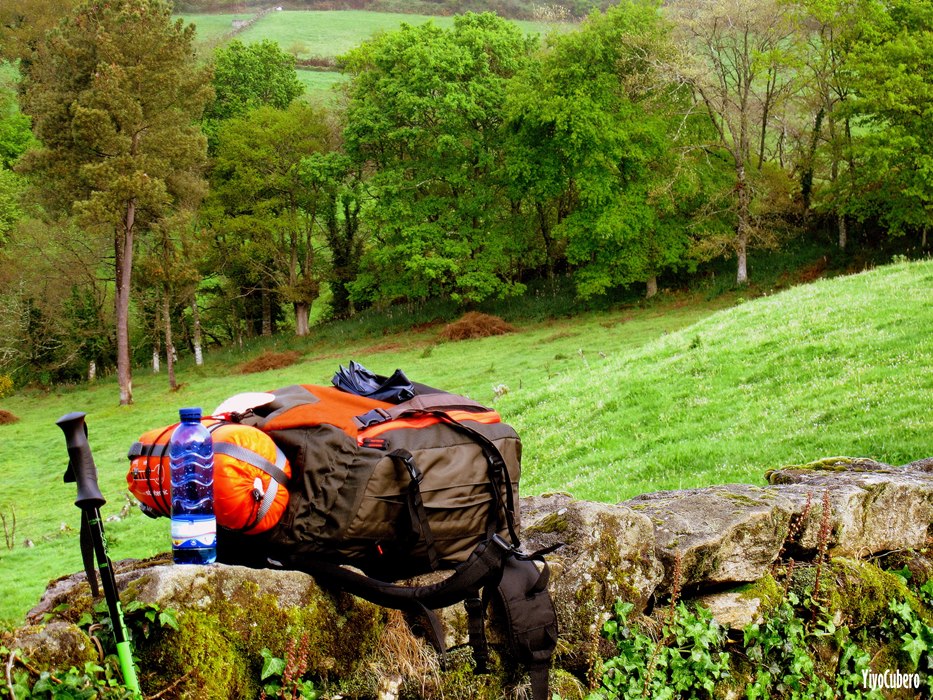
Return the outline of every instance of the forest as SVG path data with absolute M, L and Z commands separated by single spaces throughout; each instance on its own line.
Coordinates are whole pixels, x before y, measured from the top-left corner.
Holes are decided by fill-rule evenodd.
M 817 239 L 843 257 L 894 243 L 910 257 L 927 255 L 933 196 L 933 0 L 627 0 L 592 12 L 568 30 L 530 37 L 494 12 L 464 12 L 446 29 L 430 23 L 378 34 L 337 59 L 346 79 L 338 99 L 321 104 L 303 98 L 293 56 L 273 42 L 229 41 L 206 50 L 164 0 L 9 1 L 0 10 L 0 396 L 23 386 L 86 381 L 103 372 L 118 374 L 121 404 L 132 403 L 132 369 L 161 357 L 172 384 L 174 358 L 258 336 L 313 333 L 314 322 L 442 298 L 462 308 L 526 293 L 542 283 L 568 279 L 580 304 L 624 288 L 645 296 L 685 283 L 727 259 L 737 288 L 755 280 L 748 262 L 752 250 L 787 250 Z

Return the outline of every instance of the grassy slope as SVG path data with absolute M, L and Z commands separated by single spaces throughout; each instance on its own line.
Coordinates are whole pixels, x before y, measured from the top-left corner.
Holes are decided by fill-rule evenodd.
M 527 446 L 525 488 L 529 493 L 559 487 L 585 499 L 616 500 L 646 491 L 738 481 L 762 484 L 762 472 L 767 468 L 838 454 L 872 457 L 897 464 L 932 455 L 930 405 L 933 398 L 933 304 L 933 261 L 892 266 L 850 277 L 803 286 L 718 313 L 691 326 L 536 389 L 508 396 L 499 407 L 519 429 Z
M 208 366 L 198 369 L 182 363 L 179 372 L 184 388 L 172 395 L 163 379 L 137 370 L 134 406 L 117 408 L 115 382 L 107 379 L 92 387 L 40 396 L 17 395 L 3 400 L 2 407 L 22 417 L 21 423 L 0 427 L 0 512 L 17 511 L 17 547 L 0 553 L 3 574 L 0 619 L 18 617 L 35 601 L 48 579 L 80 569 L 77 539 L 72 528 L 77 522 L 73 486 L 61 483 L 65 461 L 64 440 L 54 421 L 68 411 L 85 410 L 104 495 L 109 499 L 103 515 L 117 513 L 123 501 L 126 449 L 143 430 L 173 421 L 180 405 L 201 405 L 209 409 L 234 392 L 272 388 L 296 382 L 326 383 L 338 364 L 355 358 L 381 374 L 402 366 L 415 379 L 492 402 L 494 385 L 506 384 L 510 391 L 495 404 L 518 429 L 525 443 L 524 494 L 563 489 L 581 497 L 616 501 L 639 492 L 740 480 L 759 484 L 765 468 L 841 453 L 899 463 L 930 455 L 928 410 L 933 393 L 933 304 L 933 261 L 892 266 L 856 276 L 821 282 L 716 312 L 715 306 L 672 299 L 636 308 L 521 327 L 521 333 L 486 340 L 435 344 L 436 328 L 385 340 L 381 345 L 333 335 L 333 342 L 307 341 L 302 364 L 261 375 L 241 376 L 217 368 L 246 358 L 230 354 L 208 356 Z M 106 524 L 114 558 L 144 556 L 166 548 L 167 522 L 148 520 L 133 510 L 128 520 Z M 29 550 L 21 545 L 26 537 L 37 545 Z

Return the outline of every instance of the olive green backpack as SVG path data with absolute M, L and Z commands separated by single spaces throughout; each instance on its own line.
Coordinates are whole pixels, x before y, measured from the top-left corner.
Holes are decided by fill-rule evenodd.
M 501 611 L 512 656 L 528 666 L 535 700 L 547 699 L 549 662 L 557 639 L 556 615 L 547 587 L 549 574 L 543 551 L 527 555 L 520 550 L 518 498 L 522 441 L 511 427 L 501 421 L 498 413 L 469 399 L 415 384 L 414 396 L 396 405 L 325 386 L 295 385 L 271 392 L 275 400 L 234 419 L 266 431 L 291 462 L 290 501 L 279 523 L 266 533 L 250 537 L 222 532 L 218 535 L 218 561 L 258 566 L 275 566 L 309 572 L 323 585 L 340 588 L 379 604 L 423 615 L 430 640 L 442 654 L 445 649 L 443 633 L 434 610 L 464 601 L 468 614 L 470 640 L 478 673 L 485 671 L 488 656 L 483 620 L 492 601 Z M 406 587 L 393 582 L 444 568 L 452 573 L 438 584 Z M 350 564 L 364 575 L 340 565 Z

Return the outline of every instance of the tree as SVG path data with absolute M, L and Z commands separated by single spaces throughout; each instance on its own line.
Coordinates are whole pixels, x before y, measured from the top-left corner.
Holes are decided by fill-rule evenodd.
M 804 0 L 802 9 L 805 13 L 801 28 L 805 45 L 805 64 L 807 76 L 804 88 L 804 103 L 809 108 L 813 122 L 800 162 L 800 182 L 801 196 L 805 216 L 811 208 L 832 214 L 836 220 L 838 247 L 844 251 L 848 241 L 848 201 L 854 194 L 850 185 L 856 173 L 852 134 L 852 118 L 849 103 L 854 94 L 856 74 L 852 69 L 853 50 L 884 12 L 878 0 Z
M 297 333 L 300 337 L 307 334 L 310 309 L 320 292 L 321 265 L 316 254 L 315 225 L 319 215 L 319 201 L 314 191 L 307 187 L 302 171 L 303 160 L 326 149 L 329 129 L 322 113 L 304 103 L 294 103 L 285 110 L 264 106 L 226 122 L 219 134 L 216 160 L 212 176 L 214 186 L 211 205 L 214 211 L 213 224 L 226 256 L 236 257 L 260 279 L 264 296 L 275 294 L 294 306 Z M 271 322 L 263 326 L 271 333 Z
M 508 163 L 513 176 L 526 190 L 538 215 L 539 231 L 552 261 L 555 238 L 566 240 L 566 257 L 576 268 L 577 292 L 585 298 L 614 286 L 644 281 L 649 296 L 656 292 L 656 275 L 684 263 L 689 251 L 688 213 L 696 183 L 685 157 L 684 124 L 690 106 L 689 93 L 669 79 L 667 68 L 675 58 L 668 25 L 661 19 L 658 3 L 633 1 L 590 16 L 579 31 L 555 36 L 540 62 L 514 81 L 509 104 L 509 123 L 514 137 Z
M 328 278 L 331 294 L 331 315 L 336 318 L 348 318 L 352 312 L 351 289 L 357 278 L 365 241 L 365 229 L 361 227 L 361 212 L 363 204 L 364 177 L 360 165 L 355 163 L 344 153 L 334 150 L 325 153 L 313 154 L 302 163 L 302 174 L 305 184 L 313 191 L 322 219 L 321 223 L 330 257 L 330 272 Z
M 0 247 L 4 242 L 6 236 L 21 215 L 20 198 L 25 183 L 11 169 L 13 165 L 32 142 L 32 137 L 29 119 L 19 111 L 14 90 L 0 81 Z
M 524 36 L 514 24 L 489 13 L 458 16 L 450 30 L 429 24 L 402 27 L 397 31 L 381 35 L 344 56 L 340 65 L 351 77 L 344 138 L 347 155 L 372 173 L 367 186 L 375 199 L 363 212 L 375 242 L 366 253 L 363 270 L 354 286 L 356 297 L 366 301 L 422 298 L 447 295 L 468 303 L 521 290 L 519 277 L 529 256 L 527 248 L 511 235 L 508 184 L 502 165 L 503 109 L 510 78 L 530 59 L 537 40 Z
M 197 66 L 193 49 L 194 27 L 171 19 L 171 7 L 161 0 L 90 0 L 47 36 L 24 76 L 23 109 L 32 117 L 34 130 L 43 146 L 25 157 L 27 170 L 41 181 L 46 207 L 73 214 L 88 231 L 111 232 L 114 249 L 116 340 L 121 406 L 132 402 L 129 332 L 130 294 L 136 236 L 145 232 L 177 208 L 180 199 L 201 188 L 206 143 L 196 124 L 210 95 L 208 70 Z
M 853 46 L 849 67 L 853 74 L 853 97 L 846 103 L 846 113 L 856 120 L 861 134 L 854 144 L 855 155 L 863 164 L 851 177 L 851 186 L 858 196 L 846 199 L 847 212 L 861 220 L 875 218 L 892 234 L 897 235 L 912 231 L 920 233 L 923 246 L 927 244 L 927 232 L 933 221 L 933 70 L 933 3 L 929 0 L 891 0 Z
M 61 19 L 68 16 L 79 0 L 5 0 L 0 6 L 0 56 L 12 62 L 19 61 L 28 64 L 34 52 L 42 42 L 46 32 L 53 28 Z
M 765 163 L 768 125 L 782 106 L 781 102 L 793 94 L 796 58 L 793 54 L 795 26 L 790 4 L 775 0 L 684 0 L 670 6 L 671 17 L 688 44 L 694 60 L 682 74 L 707 112 L 717 139 L 709 146 L 725 151 L 734 173 L 733 191 L 735 226 L 730 245 L 737 258 L 736 283 L 742 285 L 748 283 L 747 252 L 757 233 L 753 215 L 753 170 L 760 171 Z
M 0 168 L 11 169 L 14 163 L 27 149 L 32 143 L 31 123 L 28 117 L 20 112 L 13 88 L 5 86 L 0 81 Z
M 235 40 L 215 51 L 213 80 L 215 96 L 205 112 L 205 131 L 208 135 L 212 153 L 216 147 L 217 135 L 221 122 L 235 117 L 239 117 L 260 106 L 269 106 L 284 110 L 303 92 L 304 88 L 295 71 L 296 60 L 294 55 L 281 50 L 276 42 L 269 40 L 248 44 Z

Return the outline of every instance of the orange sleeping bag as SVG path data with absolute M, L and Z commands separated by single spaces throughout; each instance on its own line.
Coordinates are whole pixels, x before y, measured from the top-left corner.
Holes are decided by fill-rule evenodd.
M 284 455 L 267 434 L 254 427 L 206 418 L 201 421 L 211 431 L 214 447 L 214 506 L 217 523 L 221 528 L 257 535 L 278 523 L 290 499 L 286 484 L 291 476 L 291 467 Z M 131 447 L 128 456 L 131 463 L 126 477 L 129 490 L 141 502 L 144 512 L 154 517 L 171 515 L 170 470 L 168 442 L 177 424 L 148 431 Z

